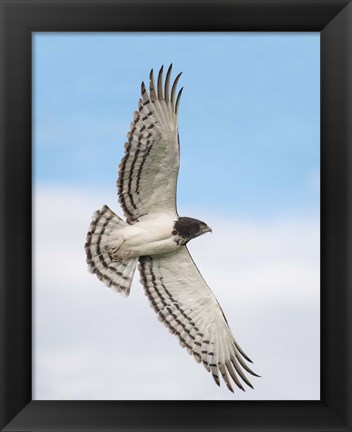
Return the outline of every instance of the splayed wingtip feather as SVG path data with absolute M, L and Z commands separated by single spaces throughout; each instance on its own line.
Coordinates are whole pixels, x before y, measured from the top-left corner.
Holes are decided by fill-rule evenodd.
M 172 69 L 172 63 L 171 63 L 168 69 L 166 76 L 165 82 L 164 93 L 165 101 L 168 102 L 170 98 L 170 80 Z
M 163 91 L 162 87 L 163 79 L 163 65 L 162 65 L 159 71 L 158 78 L 158 99 L 161 100 L 163 99 Z
M 182 87 L 179 92 L 177 98 L 175 108 L 175 112 L 177 115 L 179 106 L 181 95 L 182 95 L 183 87 Z
M 151 69 L 149 79 L 150 77 L 150 97 L 153 103 L 156 100 L 157 96 L 155 90 L 154 76 L 153 69 Z

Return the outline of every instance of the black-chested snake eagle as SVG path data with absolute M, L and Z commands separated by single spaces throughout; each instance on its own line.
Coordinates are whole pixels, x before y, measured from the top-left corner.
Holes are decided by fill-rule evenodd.
M 94 214 L 87 236 L 85 248 L 89 270 L 110 288 L 125 295 L 129 294 L 134 273 L 138 262 L 143 286 L 151 304 L 160 319 L 178 338 L 180 342 L 212 375 L 216 383 L 220 385 L 219 370 L 229 390 L 233 391 L 230 377 L 240 389 L 244 390 L 241 381 L 252 387 L 244 371 L 257 376 L 248 366 L 244 360 L 251 362 L 235 340 L 220 306 L 195 264 L 187 248 L 188 241 L 211 230 L 206 223 L 196 219 L 178 216 L 176 205 L 176 192 L 179 167 L 178 110 L 182 89 L 176 94 L 176 88 L 181 74 L 177 75 L 170 90 L 171 64 L 163 81 L 163 67 L 159 72 L 156 87 L 152 70 L 150 76 L 149 95 L 143 82 L 141 86 L 141 96 L 131 124 L 124 156 L 120 163 L 117 184 L 119 199 L 127 221 L 123 221 L 105 205 Z

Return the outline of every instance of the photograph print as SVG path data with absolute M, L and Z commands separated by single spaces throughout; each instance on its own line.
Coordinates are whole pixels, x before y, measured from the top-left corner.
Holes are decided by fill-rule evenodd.
M 320 269 L 319 74 L 319 33 L 103 33 L 34 33 L 33 38 L 33 160 L 34 231 L 33 400 L 320 400 L 320 356 Z

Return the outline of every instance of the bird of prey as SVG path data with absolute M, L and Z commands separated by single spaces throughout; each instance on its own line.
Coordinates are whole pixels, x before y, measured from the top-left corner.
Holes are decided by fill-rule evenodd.
M 128 296 L 137 263 L 146 295 L 159 318 L 179 340 L 180 344 L 211 373 L 216 383 L 220 385 L 219 372 L 228 387 L 233 393 L 232 380 L 243 391 L 243 383 L 253 388 L 245 373 L 257 376 L 246 363 L 251 361 L 241 348 L 231 332 L 221 307 L 200 273 L 187 248 L 187 243 L 192 239 L 212 230 L 205 222 L 189 217 L 179 217 L 176 206 L 176 194 L 179 160 L 178 110 L 183 87 L 177 94 L 176 89 L 181 73 L 177 75 L 171 87 L 171 64 L 163 81 L 163 66 L 159 72 L 155 86 L 153 69 L 150 73 L 149 93 L 143 81 L 141 85 L 141 96 L 128 133 L 124 156 L 120 162 L 117 183 L 119 200 L 126 219 L 126 223 L 106 205 L 94 213 L 86 240 L 85 249 L 89 271 L 94 274 L 106 285 L 115 291 Z

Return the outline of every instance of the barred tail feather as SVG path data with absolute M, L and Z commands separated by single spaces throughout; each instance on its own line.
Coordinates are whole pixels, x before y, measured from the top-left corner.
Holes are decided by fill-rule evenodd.
M 119 246 L 123 243 L 123 236 L 120 241 L 116 235 L 117 231 L 125 227 L 126 223 L 113 212 L 108 206 L 104 205 L 101 209 L 95 212 L 88 232 L 85 247 L 89 272 L 95 274 L 106 286 L 128 297 L 130 291 L 133 277 L 139 257 L 126 260 L 119 259 L 117 254 Z M 116 237 L 113 248 L 109 243 L 111 233 Z

